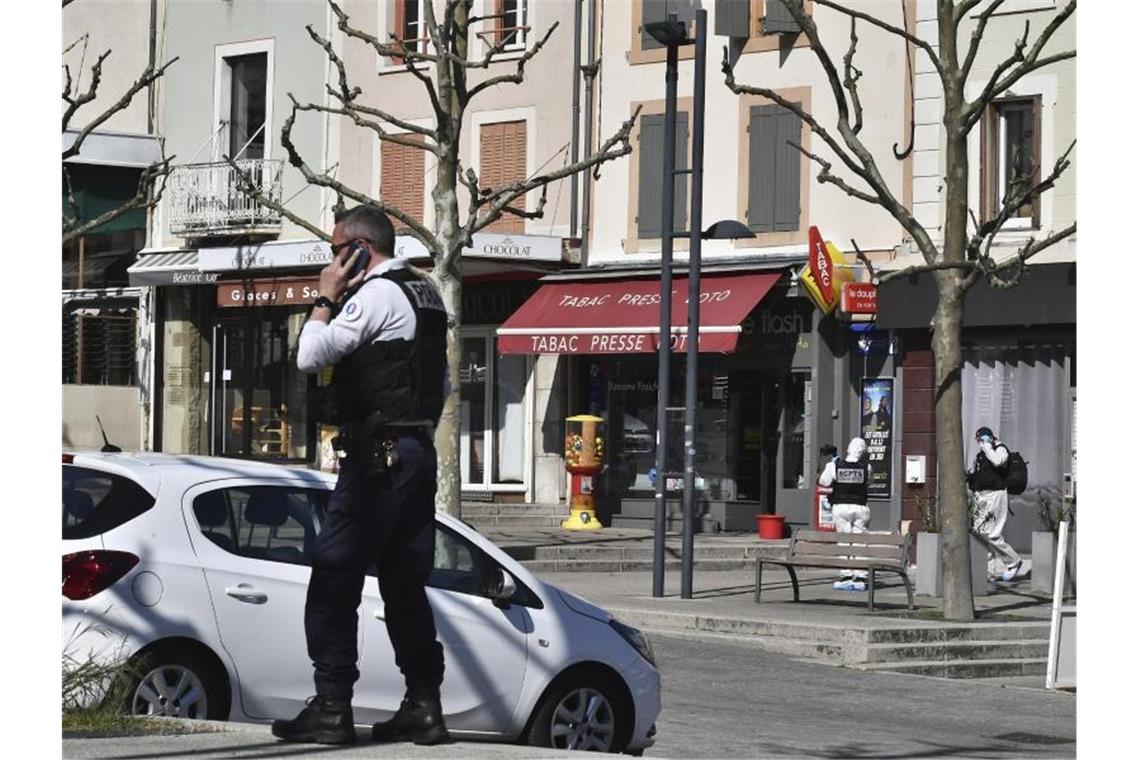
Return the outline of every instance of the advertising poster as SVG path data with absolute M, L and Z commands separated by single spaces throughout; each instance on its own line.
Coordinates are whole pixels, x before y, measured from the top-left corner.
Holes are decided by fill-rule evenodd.
M 871 471 L 871 479 L 868 485 L 868 495 L 872 498 L 889 498 L 891 494 L 892 470 L 893 392 L 893 378 L 863 378 L 861 386 L 861 433 L 868 446 L 868 458 Z

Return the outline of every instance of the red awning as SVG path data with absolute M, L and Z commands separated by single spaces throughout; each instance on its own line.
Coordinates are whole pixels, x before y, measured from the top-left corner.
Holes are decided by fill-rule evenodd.
M 572 354 L 649 353 L 658 351 L 660 328 L 660 279 L 629 279 L 580 282 L 557 282 L 543 285 L 497 330 L 499 354 Z M 699 351 L 728 353 L 735 350 L 741 322 L 781 277 L 781 273 L 702 275 L 699 338 Z M 688 277 L 678 277 L 673 280 L 672 301 L 672 351 L 686 351 L 688 295 Z

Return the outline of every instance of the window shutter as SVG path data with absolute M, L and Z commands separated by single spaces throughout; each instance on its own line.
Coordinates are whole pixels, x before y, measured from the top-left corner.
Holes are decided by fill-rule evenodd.
M 495 0 L 494 5 L 494 13 L 496 17 L 494 20 L 494 27 L 495 31 L 494 38 L 494 44 L 498 45 L 502 43 L 504 34 L 503 30 L 506 25 L 505 20 L 502 16 L 504 12 L 504 4 L 503 0 Z
M 526 179 L 526 121 L 516 121 L 481 125 L 480 138 L 480 186 L 489 189 L 499 189 Z M 502 217 L 486 227 L 485 231 L 512 234 L 522 234 L 525 230 L 525 219 L 505 213 Z M 511 202 L 511 207 L 525 210 L 525 195 Z
M 715 0 L 715 34 L 735 38 L 748 38 L 750 34 L 750 20 L 751 0 Z
M 777 134 L 774 163 L 777 181 L 775 197 L 775 231 L 796 231 L 800 225 L 800 174 L 802 155 L 788 143 L 801 144 L 801 122 L 794 113 L 781 109 L 777 114 L 775 121 L 775 130 Z
M 425 177 L 424 172 L 424 151 L 413 147 L 383 141 L 381 149 L 381 200 L 387 204 L 395 207 L 412 217 L 416 221 L 422 223 L 424 216 L 423 198 Z M 392 220 L 398 230 L 407 229 L 397 220 Z
M 787 142 L 799 144 L 801 140 L 801 125 L 798 117 L 778 105 L 754 106 L 750 111 L 749 134 L 749 174 L 747 223 L 756 232 L 794 231 L 800 229 L 800 179 L 802 155 Z
M 399 39 L 403 39 L 406 17 L 405 0 L 398 0 L 394 4 L 394 15 L 392 31 L 393 36 Z M 391 63 L 398 65 L 403 63 L 403 57 L 393 55 L 389 57 Z
M 794 17 L 781 0 L 765 0 L 765 14 L 763 20 L 763 33 L 767 34 L 791 32 L 795 33 L 800 31 L 799 26 Z M 797 0 L 796 5 L 802 8 L 802 0 Z
M 639 238 L 653 238 L 661 236 L 662 171 L 661 157 L 664 150 L 664 114 L 641 115 L 640 124 L 639 147 L 638 207 L 637 229 Z
M 652 37 L 646 30 L 647 24 L 657 21 L 662 21 L 668 19 L 669 4 L 668 0 L 643 0 L 642 5 L 641 43 L 643 50 L 657 49 L 665 47 Z

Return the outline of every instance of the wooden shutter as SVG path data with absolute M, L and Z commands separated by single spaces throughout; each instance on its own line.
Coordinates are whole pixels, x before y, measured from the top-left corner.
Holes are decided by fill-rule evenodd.
M 765 14 L 763 20 L 763 33 L 767 34 L 793 32 L 799 32 L 800 28 L 794 17 L 781 0 L 765 0 Z M 797 0 L 797 5 L 802 8 L 802 0 Z
M 639 170 L 637 231 L 639 238 L 656 238 L 662 235 L 661 219 L 663 175 L 664 131 L 664 113 L 641 116 L 639 144 Z M 688 175 L 681 175 L 675 179 L 674 202 L 674 232 L 684 231 L 687 226 L 688 194 Z M 678 111 L 675 151 L 675 169 L 685 169 L 688 165 L 688 113 Z
M 750 34 L 750 22 L 751 0 L 715 0 L 715 34 L 735 38 L 748 38 Z
M 383 202 L 397 208 L 422 224 L 424 216 L 424 208 L 425 170 L 424 151 L 413 147 L 384 141 L 381 145 L 381 172 L 380 197 Z M 407 228 L 394 218 L 393 223 L 399 231 Z
M 986 106 L 980 121 L 980 199 L 981 221 L 988 221 L 996 215 L 998 202 L 997 181 L 998 170 L 997 165 L 997 144 L 999 132 L 997 128 L 997 108 L 990 104 Z
M 646 30 L 646 25 L 652 22 L 666 20 L 668 16 L 669 4 L 668 0 L 642 0 L 641 45 L 643 50 L 663 48 L 664 46 L 652 37 Z
M 748 201 L 747 220 L 750 227 L 757 232 L 794 231 L 800 229 L 800 179 L 802 155 L 787 142 L 799 144 L 801 140 L 801 125 L 797 116 L 779 106 L 767 105 L 751 107 L 749 124 Z
M 499 189 L 505 186 L 523 181 L 527 178 L 526 170 L 527 148 L 527 130 L 525 120 L 480 125 L 480 186 L 489 189 Z M 525 219 L 509 214 L 505 214 L 483 230 L 511 234 L 521 234 L 525 232 Z M 511 202 L 511 207 L 525 211 L 525 195 Z
M 397 39 L 402 39 L 404 35 L 404 29 L 406 21 L 406 11 L 405 4 L 406 0 L 397 0 L 394 4 L 394 17 L 392 33 Z M 402 64 L 404 60 L 401 56 L 392 55 L 388 59 L 394 64 Z

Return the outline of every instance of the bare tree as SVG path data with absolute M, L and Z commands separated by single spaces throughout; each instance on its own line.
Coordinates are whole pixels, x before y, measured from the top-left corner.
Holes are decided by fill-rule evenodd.
M 328 0 L 341 34 L 348 41 L 368 46 L 379 56 L 395 58 L 422 84 L 435 122 L 430 128 L 409 121 L 385 109 L 360 102 L 361 88 L 350 83 L 344 62 L 329 39 L 325 39 L 310 26 L 305 27 L 313 41 L 323 48 L 338 80 L 327 86 L 330 103 L 300 103 L 290 94 L 291 111 L 282 128 L 281 141 L 291 162 L 310 184 L 335 191 L 339 207 L 347 200 L 381 209 L 428 247 L 434 264 L 425 276 L 439 289 L 449 316 L 448 351 L 452 387 L 435 435 L 438 452 L 438 505 L 452 514 L 460 514 L 459 419 L 459 328 L 461 317 L 460 251 L 472 244 L 472 236 L 506 214 L 531 220 L 543 217 L 548 184 L 586 170 L 597 171 L 601 164 L 631 153 L 630 134 L 637 112 L 593 154 L 575 163 L 500 187 L 486 187 L 471 167 L 464 168 L 460 158 L 460 137 L 466 112 L 478 95 L 500 85 L 522 84 L 528 63 L 536 57 L 559 25 L 555 23 L 513 62 L 513 72 L 490 75 L 489 69 L 510 40 L 501 37 L 480 59 L 469 55 L 469 40 L 480 24 L 500 17 L 472 15 L 473 0 L 445 0 L 442 18 L 437 18 L 434 1 L 424 3 L 424 29 L 431 42 L 422 51 L 393 34 L 385 42 L 353 26 L 349 17 L 335 0 Z M 297 151 L 290 136 L 299 112 L 315 112 L 343 117 L 376 135 L 379 140 L 423 150 L 436 160 L 433 192 L 434 223 L 432 229 L 382 198 L 375 198 L 311 167 Z M 242 191 L 325 240 L 329 235 L 263 194 L 249 176 L 242 175 Z M 519 208 L 514 202 L 537 188 L 542 192 L 534 209 Z M 478 72 L 489 73 L 476 82 L 469 81 Z M 461 210 L 461 196 L 466 194 L 466 208 Z M 230 160 L 233 171 L 243 174 Z
M 770 88 L 738 84 L 733 75 L 734 62 L 726 48 L 723 67 L 727 87 L 737 94 L 759 94 L 796 114 L 825 143 L 854 179 L 850 181 L 831 172 L 832 164 L 823 157 L 799 148 L 808 158 L 819 165 L 818 182 L 836 186 L 848 196 L 886 209 L 917 245 L 925 264 L 880 274 L 855 246 L 876 284 L 918 272 L 933 272 L 939 291 L 932 338 L 936 377 L 935 408 L 938 478 L 938 503 L 942 506 L 944 617 L 955 620 L 971 620 L 975 616 L 969 566 L 969 523 L 962 434 L 961 335 L 966 292 L 982 278 L 1001 290 L 1017 285 L 1031 256 L 1076 233 L 1076 224 L 1028 241 L 1015 254 L 997 261 L 991 254 L 995 236 L 1020 207 L 1047 192 L 1070 166 L 1071 145 L 1044 178 L 1036 170 L 1008 184 L 991 219 L 969 226 L 967 137 L 992 103 L 1029 73 L 1076 56 L 1075 50 L 1042 55 L 1058 28 L 1075 12 L 1076 0 L 1072 0 L 1054 16 L 1030 45 L 1029 21 L 1009 56 L 995 67 L 983 89 L 973 98 L 966 97 L 966 88 L 988 24 L 1005 0 L 991 0 L 980 12 L 963 56 L 959 48 L 959 28 L 983 0 L 937 0 L 938 48 L 907 30 L 829 0 L 813 0 L 816 4 L 850 18 L 850 45 L 842 60 L 842 73 L 820 40 L 816 24 L 797 1 L 781 0 L 798 24 L 825 73 L 837 108 L 837 121 L 832 129 Z M 942 246 L 938 246 L 885 180 L 870 150 L 860 136 L 864 116 L 857 87 L 862 73 L 854 64 L 860 22 L 904 39 L 927 56 L 942 85 L 944 109 L 945 203 Z M 895 148 L 896 159 L 906 157 Z
M 62 240 L 64 244 L 116 219 L 132 210 L 152 208 L 160 201 L 172 157 L 164 157 L 143 169 L 140 175 L 135 195 L 94 218 L 83 220 L 73 190 L 67 160 L 80 154 L 84 142 L 114 115 L 127 109 L 135 96 L 158 80 L 177 57 L 158 67 L 149 64 L 119 98 L 96 116 L 73 125 L 79 111 L 88 104 L 96 100 L 101 82 L 103 64 L 111 54 L 111 49 L 101 53 L 89 69 L 89 82 L 86 89 L 81 89 L 82 69 L 79 73 L 79 79 L 73 80 L 70 65 L 63 64 L 63 101 L 62 132 L 65 138 L 65 146 L 62 151 L 63 181 L 67 194 L 67 205 L 62 214 Z M 69 144 L 66 139 L 69 130 L 76 132 Z M 85 36 L 65 50 L 65 54 L 81 41 L 86 42 Z M 71 0 L 64 0 L 63 6 L 68 5 Z

